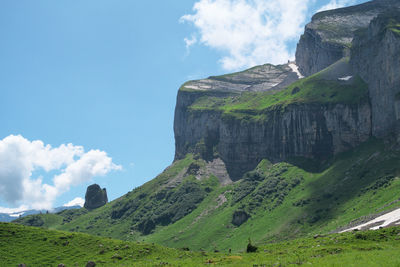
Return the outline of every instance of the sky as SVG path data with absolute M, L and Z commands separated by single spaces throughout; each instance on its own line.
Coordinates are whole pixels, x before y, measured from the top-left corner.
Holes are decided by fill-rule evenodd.
M 306 24 L 316 11 L 335 8 L 365 2 L 360 0 L 173 0 L 166 1 L 96 0 L 75 1 L 60 0 L 2 0 L 0 7 L 0 213 L 34 208 L 45 209 L 66 205 L 82 204 L 87 186 L 95 182 L 106 188 L 109 200 L 117 198 L 155 177 L 173 162 L 174 154 L 173 119 L 177 90 L 185 81 L 246 69 L 255 65 L 269 63 L 278 64 L 294 58 L 296 44 Z

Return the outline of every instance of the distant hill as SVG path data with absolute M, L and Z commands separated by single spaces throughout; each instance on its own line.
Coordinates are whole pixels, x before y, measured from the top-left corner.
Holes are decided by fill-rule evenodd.
M 46 213 L 49 211 L 47 210 L 27 210 L 25 211 L 9 213 L 0 213 L 0 222 L 10 222 L 21 217 L 24 217 L 30 215 L 41 214 Z M 58 207 L 50 211 L 50 213 L 56 213 L 60 212 L 64 210 L 75 209 L 79 209 L 82 207 L 78 206 L 72 206 L 68 207 L 62 206 L 63 207 Z

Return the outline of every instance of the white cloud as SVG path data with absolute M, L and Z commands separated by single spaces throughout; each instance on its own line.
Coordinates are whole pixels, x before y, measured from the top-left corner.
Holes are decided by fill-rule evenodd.
M 317 12 L 328 10 L 335 9 L 355 4 L 357 2 L 354 0 L 331 0 L 329 3 L 321 7 Z
M 196 27 L 199 38 L 199 42 L 207 46 L 221 51 L 227 54 L 220 61 L 224 69 L 229 70 L 234 70 L 268 62 L 277 64 L 286 62 L 289 59 L 293 59 L 295 52 L 290 50 L 287 44 L 292 41 L 296 41 L 302 32 L 306 18 L 309 0 L 200 0 L 195 3 L 193 8 L 194 14 L 188 14 L 181 17 L 180 21 L 191 23 Z
M 192 35 L 190 39 L 188 38 L 184 38 L 185 45 L 187 49 L 188 49 L 197 42 L 197 40 L 196 36 Z
M 76 198 L 63 205 L 65 207 L 79 206 L 83 207 L 85 200 L 83 198 L 77 197 Z
M 21 205 L 20 207 L 16 208 L 8 208 L 0 207 L 0 213 L 5 213 L 9 214 L 14 213 L 18 213 L 29 210 L 29 207 L 25 205 Z
M 196 30 L 190 37 L 184 39 L 187 49 L 195 43 L 199 43 L 222 52 L 224 56 L 219 60 L 225 70 L 237 70 L 243 68 L 266 63 L 279 64 L 286 63 L 288 59 L 293 60 L 295 52 L 293 44 L 297 42 L 303 31 L 308 18 L 319 7 L 319 11 L 338 8 L 355 4 L 357 0 L 332 0 L 321 7 L 323 1 L 309 0 L 198 0 L 193 7 L 193 13 L 182 16 L 180 22 L 192 23 Z
M 103 176 L 113 170 L 120 170 L 121 166 L 114 164 L 104 151 L 92 150 L 85 152 L 83 146 L 75 146 L 71 144 L 63 145 L 53 148 L 49 145 L 45 145 L 41 140 L 30 141 L 19 135 L 17 136 L 11 135 L 0 141 L 0 198 L 5 201 L 13 205 L 23 205 L 30 208 L 37 209 L 51 209 L 54 202 L 57 196 L 68 191 L 71 187 L 82 183 L 88 181 L 97 176 Z M 39 170 L 47 172 L 53 171 L 60 173 L 53 177 L 53 185 L 44 183 L 42 177 L 33 177 L 33 172 Z

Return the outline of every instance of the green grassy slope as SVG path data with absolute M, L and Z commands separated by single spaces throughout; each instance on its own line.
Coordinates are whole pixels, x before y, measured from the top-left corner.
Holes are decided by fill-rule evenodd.
M 247 92 L 237 95 L 229 95 L 224 97 L 218 96 L 211 96 L 206 93 L 201 97 L 197 98 L 195 102 L 188 108 L 193 112 L 206 111 L 220 111 L 223 116 L 234 116 L 242 118 L 245 117 L 252 119 L 264 119 L 263 115 L 267 114 L 270 109 L 283 109 L 289 105 L 310 104 L 315 104 L 326 105 L 339 103 L 348 105 L 357 104 L 368 101 L 368 86 L 359 76 L 355 76 L 351 81 L 347 82 L 340 81 L 336 78 L 342 78 L 343 76 L 334 77 L 337 71 L 337 65 L 347 69 L 348 62 L 348 58 L 344 58 L 336 63 L 320 72 L 306 78 L 299 80 L 282 90 L 276 90 L 260 92 Z
M 14 266 L 23 263 L 29 266 L 56 266 L 61 263 L 67 266 L 85 266 L 88 261 L 93 261 L 99 266 L 200 266 L 212 264 L 218 266 L 281 266 L 304 265 L 327 266 L 396 266 L 400 265 L 400 259 L 397 255 L 400 248 L 400 227 L 394 227 L 376 231 L 356 232 L 299 239 L 288 242 L 275 243 L 259 246 L 256 253 L 236 253 L 222 252 L 218 253 L 196 252 L 165 248 L 157 245 L 123 241 L 91 236 L 86 234 L 55 231 L 6 223 L 0 223 L 0 258 L 1 266 Z
M 166 259 L 172 259 L 182 261 L 183 265 L 190 258 L 187 252 L 166 248 L 152 244 L 145 244 L 130 242 L 125 242 L 102 237 L 95 237 L 87 234 L 45 230 L 38 228 L 6 223 L 0 223 L 0 266 L 14 266 L 23 263 L 29 266 L 56 266 L 61 263 L 67 266 L 85 266 L 88 261 L 94 261 L 97 266 L 145 266 L 151 263 L 153 264 L 162 262 Z
M 189 156 L 183 160 L 176 162 L 162 174 L 150 182 L 101 208 L 90 212 L 73 211 L 63 212 L 57 215 L 35 215 L 43 220 L 42 226 L 56 229 L 87 232 L 96 235 L 108 236 L 125 240 L 137 240 L 155 243 L 177 248 L 188 247 L 193 250 L 226 250 L 241 251 L 249 237 L 256 243 L 260 243 L 330 232 L 360 217 L 382 212 L 400 206 L 398 192 L 400 192 L 400 164 L 400 152 L 391 149 L 378 140 L 372 140 L 355 149 L 337 156 L 329 162 L 325 162 L 317 169 L 315 163 L 296 158 L 289 162 L 272 164 L 265 160 L 253 171 L 246 174 L 242 180 L 227 186 L 220 186 L 215 177 L 205 177 L 200 182 L 194 178 L 193 169 L 202 168 L 204 161 Z M 251 217 L 246 221 L 238 224 L 233 223 L 234 212 L 243 212 Z M 20 218 L 18 222 L 26 224 L 35 216 Z M 144 222 L 151 226 L 146 233 L 140 226 Z M 65 214 L 79 212 L 83 215 L 75 217 Z M 113 219 L 113 214 L 119 214 L 117 218 Z
M 157 177 L 149 182 L 106 205 L 100 208 L 89 212 L 84 209 L 76 210 L 68 210 L 55 214 L 44 214 L 24 217 L 15 221 L 23 224 L 70 231 L 79 231 L 97 235 L 106 236 L 128 240 L 137 240 L 142 235 L 146 235 L 153 231 L 156 226 L 168 225 L 177 221 L 195 209 L 214 189 L 218 187 L 218 180 L 214 177 L 206 177 L 200 181 L 195 179 L 189 167 L 198 168 L 205 164 L 203 160 L 194 160 L 191 154 L 184 159 L 176 162 Z
M 389 30 L 393 32 L 398 35 L 400 35 L 400 12 L 399 14 L 398 10 L 393 10 L 390 12 L 388 12 L 384 14 L 381 14 L 378 18 L 385 26 L 382 30 L 384 31 Z
M 287 239 L 319 233 L 327 233 L 347 224 L 353 220 L 373 213 L 377 213 L 400 206 L 398 192 L 400 192 L 400 167 L 398 163 L 400 159 L 400 153 L 386 150 L 383 144 L 378 141 L 371 141 L 354 150 L 340 155 L 320 171 L 308 170 L 306 164 L 291 163 L 261 164 L 256 172 L 261 175 L 248 175 L 241 181 L 234 185 L 218 189 L 211 195 L 193 212 L 174 224 L 160 229 L 154 233 L 145 237 L 145 240 L 175 247 L 187 246 L 193 249 L 229 249 L 239 250 L 249 237 L 258 242 Z M 244 211 L 252 217 L 238 227 L 232 224 L 232 216 L 235 211 Z M 217 197 L 223 193 L 228 201 L 216 209 Z

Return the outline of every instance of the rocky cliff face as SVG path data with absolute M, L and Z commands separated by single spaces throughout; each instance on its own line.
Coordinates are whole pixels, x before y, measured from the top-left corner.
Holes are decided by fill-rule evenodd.
M 347 105 L 337 104 L 329 105 L 311 104 L 289 105 L 283 110 L 278 108 L 269 110 L 265 120 L 248 120 L 240 118 L 226 116 L 218 111 L 189 111 L 177 108 L 176 113 L 175 135 L 176 139 L 176 157 L 181 158 L 187 153 L 199 153 L 206 159 L 210 160 L 214 157 L 220 157 L 225 163 L 230 177 L 234 180 L 240 179 L 244 172 L 254 169 L 261 160 L 266 158 L 272 161 L 280 161 L 295 157 L 301 157 L 326 159 L 335 154 L 355 146 L 368 139 L 370 135 L 370 110 L 368 102 L 357 105 Z M 183 99 L 185 92 L 181 92 L 177 100 Z
M 264 158 L 275 162 L 289 159 L 295 157 L 326 159 L 337 153 L 344 151 L 368 139 L 370 133 L 368 116 L 370 111 L 368 104 L 364 103 L 358 106 L 332 105 L 292 105 L 287 107 L 285 111 L 273 110 L 268 114 L 268 119 L 258 122 L 248 122 L 241 120 L 231 120 L 223 121 L 220 126 L 220 142 L 217 147 L 221 157 L 226 163 L 228 170 L 234 179 L 240 178 L 243 173 L 252 169 Z
M 368 82 L 372 113 L 372 126 L 373 136 L 382 137 L 395 130 L 400 123 L 400 9 L 381 15 L 372 21 L 368 29 L 358 32 L 353 43 L 351 62 L 355 71 L 360 74 L 363 79 Z
M 396 0 L 376 0 L 355 6 L 321 12 L 314 15 L 311 22 L 306 25 L 304 34 L 301 37 L 296 49 L 296 62 L 301 73 L 306 76 L 311 75 L 327 67 L 343 57 L 349 55 L 349 50 L 355 31 L 362 28 L 368 27 L 370 21 L 378 15 L 392 9 L 400 6 L 400 1 Z
M 240 115 L 227 113 L 220 109 L 207 107 L 207 102 L 211 102 L 213 97 L 217 104 L 225 99 L 234 99 L 243 94 L 240 90 L 227 91 L 230 82 L 224 81 L 225 87 L 219 90 L 219 81 L 215 83 L 209 78 L 207 90 L 200 87 L 205 81 L 196 81 L 188 83 L 179 91 L 175 113 L 175 122 L 174 126 L 176 145 L 175 159 L 184 158 L 187 153 L 194 153 L 209 161 L 219 157 L 225 164 L 230 177 L 234 180 L 240 179 L 245 172 L 253 169 L 264 158 L 274 161 L 286 160 L 293 157 L 301 157 L 325 159 L 367 140 L 370 136 L 370 107 L 368 101 L 364 101 L 354 104 L 328 103 L 294 103 L 284 106 L 278 105 L 262 110 L 260 114 L 251 108 L 242 110 Z M 241 88 L 249 80 L 241 81 L 240 77 L 235 77 L 235 82 L 231 88 Z M 204 99 L 206 104 L 205 108 L 198 109 L 193 107 Z M 335 83 L 329 72 L 320 77 L 329 77 Z M 260 99 L 264 96 L 256 93 L 253 97 Z M 291 94 L 303 89 L 295 87 Z M 263 89 L 267 91 L 272 89 L 267 86 Z M 245 73 L 241 73 L 242 77 L 246 77 Z
M 107 193 L 105 188 L 101 189 L 99 185 L 98 184 L 95 184 L 88 186 L 85 196 L 85 200 L 84 207 L 89 210 L 98 208 L 103 206 L 108 203 Z
M 200 98 L 211 97 L 218 97 L 222 98 L 237 95 L 243 92 L 255 92 L 281 89 L 299 79 L 294 63 L 291 64 L 281 65 L 276 66 L 269 64 L 258 66 L 242 72 L 227 75 L 212 77 L 202 80 L 189 82 L 183 85 L 184 90 L 179 90 L 175 111 L 174 127 L 175 139 L 175 159 L 182 159 L 187 153 L 200 149 L 195 147 L 200 140 L 204 140 L 206 150 L 203 154 L 209 159 L 213 158 L 213 150 L 216 140 L 219 140 L 219 125 L 221 117 L 218 112 L 210 112 L 204 111 L 194 114 L 188 112 L 191 105 Z
M 187 153 L 194 153 L 208 161 L 218 158 L 223 161 L 232 180 L 240 179 L 245 172 L 253 169 L 264 158 L 274 162 L 287 160 L 296 157 L 324 159 L 358 145 L 372 136 L 382 137 L 400 126 L 400 21 L 399 17 L 400 0 L 376 0 L 358 6 L 319 13 L 314 16 L 312 22 L 306 26 L 306 30 L 297 47 L 296 60 L 301 72 L 307 76 L 324 69 L 318 74 L 296 81 L 301 76 L 295 72 L 297 66 L 293 64 L 276 66 L 268 65 L 259 66 L 243 72 L 186 83 L 178 93 L 174 126 L 176 145 L 175 159 L 183 159 Z M 356 81 L 359 76 L 369 84 L 365 88 L 365 95 L 358 101 L 345 101 L 353 97 L 347 94 L 358 86 Z M 299 92 L 302 96 L 295 98 L 289 96 Z M 332 91 L 325 93 L 325 87 L 333 87 Z M 304 93 L 306 86 L 311 90 Z M 346 83 L 350 87 L 342 88 Z M 338 93 L 342 97 L 336 100 Z M 277 98 L 283 99 L 280 103 Z

